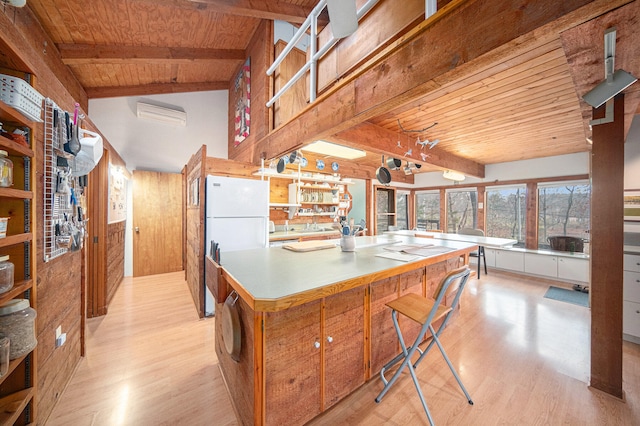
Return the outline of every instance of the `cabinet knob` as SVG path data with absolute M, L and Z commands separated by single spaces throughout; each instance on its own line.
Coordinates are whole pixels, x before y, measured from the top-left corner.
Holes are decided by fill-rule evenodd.
M 331 343 L 333 342 L 333 338 L 330 336 L 328 336 L 327 339 L 328 342 Z
M 320 342 L 316 341 L 314 344 L 314 347 L 317 349 L 319 349 L 321 345 L 320 346 Z
M 639 314 L 640 314 L 640 310 L 636 310 L 636 313 Z

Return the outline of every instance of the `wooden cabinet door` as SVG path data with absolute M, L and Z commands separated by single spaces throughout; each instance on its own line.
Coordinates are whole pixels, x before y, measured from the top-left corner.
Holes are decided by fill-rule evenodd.
M 399 351 L 399 346 L 391 315 L 391 309 L 384 304 L 398 297 L 398 276 L 373 282 L 370 287 L 371 292 L 370 299 L 371 331 L 371 338 L 370 342 L 371 350 L 371 362 L 370 371 L 372 375 L 377 374 L 385 364 L 393 358 Z
M 319 300 L 281 311 L 265 314 L 264 330 L 265 354 L 265 381 L 266 425 L 303 424 L 318 415 L 321 409 L 320 378 L 321 352 L 321 304 Z
M 353 391 L 365 381 L 365 344 L 364 340 L 365 292 L 365 287 L 359 287 L 325 299 L 324 340 L 324 410 L 330 407 Z

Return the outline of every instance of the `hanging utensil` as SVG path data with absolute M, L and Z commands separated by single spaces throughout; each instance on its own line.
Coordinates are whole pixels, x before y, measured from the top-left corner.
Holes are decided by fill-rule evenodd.
M 376 171 L 376 177 L 380 183 L 384 185 L 388 185 L 391 181 L 391 176 L 389 170 L 384 167 L 384 154 L 382 157 L 382 162 L 381 167 L 379 167 Z

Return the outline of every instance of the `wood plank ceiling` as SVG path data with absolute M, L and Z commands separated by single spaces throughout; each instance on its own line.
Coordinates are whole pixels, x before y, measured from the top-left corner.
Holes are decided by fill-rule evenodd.
M 302 22 L 315 5 L 316 0 L 269 1 L 239 0 L 105 0 L 88 2 L 84 0 L 29 0 L 29 5 L 56 44 L 64 61 L 76 76 L 90 97 L 131 96 L 160 93 L 226 89 L 235 71 L 245 58 L 245 50 L 261 19 L 280 19 L 294 23 Z M 466 161 L 481 165 L 588 151 L 591 146 L 587 143 L 589 110 L 579 97 L 576 86 L 584 88 L 583 82 L 574 82 L 576 71 L 567 61 L 566 51 L 572 46 L 565 46 L 559 36 L 537 46 L 517 61 L 496 60 L 493 66 L 463 84 L 447 84 L 369 120 L 364 125 L 373 125 L 389 139 L 383 149 L 370 149 L 366 160 L 357 162 L 373 170 L 380 165 L 381 154 L 419 163 L 423 172 L 449 168 L 446 161 L 430 161 L 451 154 L 460 165 Z M 434 148 L 417 144 L 418 140 L 439 141 Z M 603 76 L 602 64 L 594 64 L 593 75 Z M 428 128 L 423 132 L 406 132 L 402 131 Z M 599 34 L 592 43 L 600 47 Z

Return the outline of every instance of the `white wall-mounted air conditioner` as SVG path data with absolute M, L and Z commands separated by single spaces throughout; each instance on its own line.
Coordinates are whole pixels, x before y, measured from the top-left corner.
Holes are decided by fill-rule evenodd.
M 137 102 L 137 117 L 140 118 L 177 126 L 186 126 L 186 121 L 187 117 L 186 112 L 176 109 L 163 107 L 141 102 Z

